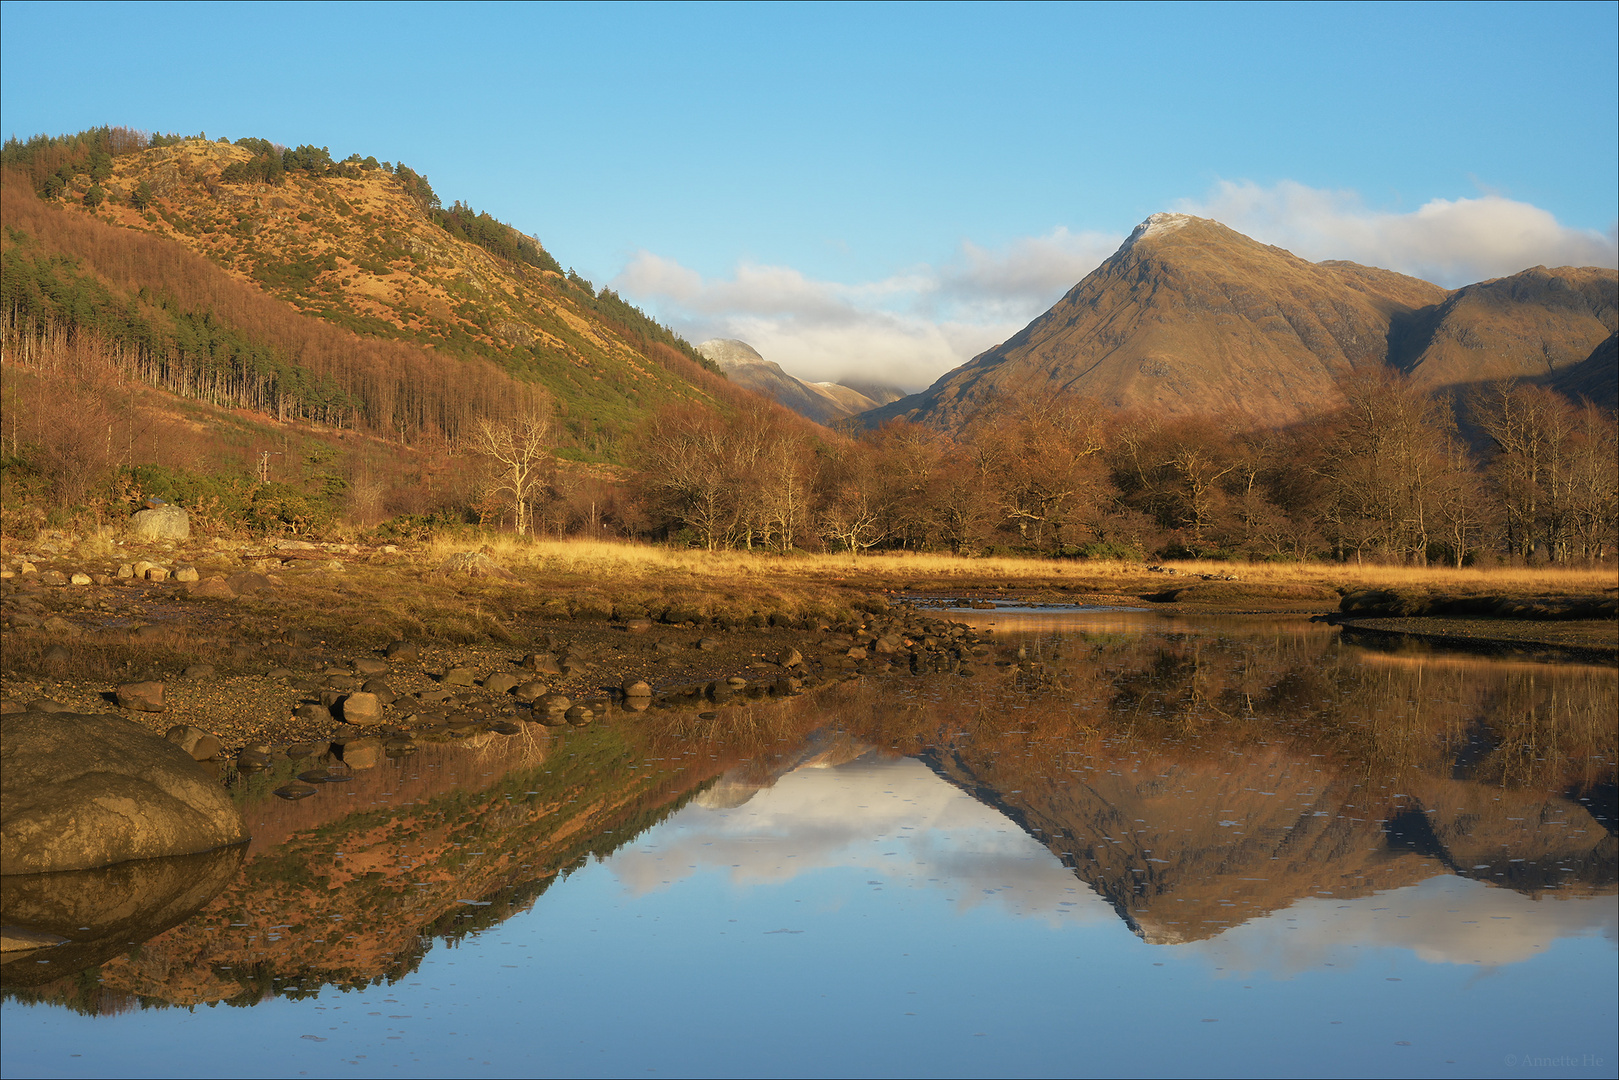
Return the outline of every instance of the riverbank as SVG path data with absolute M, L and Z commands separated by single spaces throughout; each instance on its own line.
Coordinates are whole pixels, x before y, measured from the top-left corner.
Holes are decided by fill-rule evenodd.
M 688 707 L 782 694 L 894 665 L 969 666 L 978 641 L 937 608 L 1005 603 L 1139 607 L 1167 613 L 1331 614 L 1344 593 L 1373 586 L 1536 596 L 1582 595 L 1610 588 L 1605 571 L 1485 571 L 1306 565 L 1142 564 L 908 555 L 794 556 L 674 550 L 634 544 L 501 541 L 470 553 L 450 544 L 388 545 L 207 539 L 174 543 L 73 542 L 63 537 L 10 548 L 0 589 L 5 644 L 0 691 L 8 710 L 39 702 L 78 711 L 111 711 L 119 685 L 162 682 L 164 711 L 126 713 L 158 731 L 183 721 L 216 734 L 228 749 L 330 737 L 341 698 L 379 680 L 385 730 L 509 724 L 536 714 L 535 702 L 547 696 L 599 713 L 637 703 L 623 690 L 642 681 L 654 706 L 678 700 Z M 1442 631 L 1487 641 L 1491 628 L 1528 643 L 1613 649 L 1614 621 L 1542 623 L 1514 630 L 1504 620 L 1465 620 Z M 1407 619 L 1376 620 L 1431 634 Z

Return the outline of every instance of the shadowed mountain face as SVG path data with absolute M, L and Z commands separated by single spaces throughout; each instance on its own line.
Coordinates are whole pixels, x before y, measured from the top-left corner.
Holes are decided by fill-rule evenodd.
M 1063 395 L 1094 398 L 1113 409 L 1142 408 L 1169 416 L 1237 413 L 1264 424 L 1281 425 L 1342 402 L 1337 383 L 1349 374 L 1394 364 L 1434 387 L 1513 375 L 1542 375 L 1578 363 L 1615 329 L 1615 294 L 1619 273 L 1606 269 L 1538 268 L 1450 293 L 1436 285 L 1392 272 L 1339 261 L 1312 263 L 1248 238 L 1214 221 L 1177 214 L 1155 214 L 1137 228 L 1123 247 L 1015 337 L 944 376 L 927 390 L 865 414 L 861 422 L 873 427 L 894 416 L 954 429 L 991 404 Z
M 747 343 L 733 339 L 711 339 L 697 346 L 700 353 L 717 364 L 732 382 L 772 399 L 784 406 L 816 422 L 828 425 L 899 398 L 899 391 L 874 384 L 869 387 L 877 396 L 869 396 L 860 389 L 836 383 L 807 383 L 788 374 L 776 363 L 766 360 Z
M 1390 351 L 1390 362 L 1411 372 L 1421 384 L 1438 387 L 1480 380 L 1554 376 L 1578 366 L 1619 329 L 1619 274 L 1607 269 L 1564 267 L 1553 269 L 1538 266 L 1520 273 L 1458 289 L 1441 304 L 1420 314 Z

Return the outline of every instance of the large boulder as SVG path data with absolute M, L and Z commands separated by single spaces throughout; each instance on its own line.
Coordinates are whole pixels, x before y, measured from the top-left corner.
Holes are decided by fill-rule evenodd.
M 44 874 L 11 874 L 0 876 L 0 906 L 6 924 L 0 946 L 0 986 L 34 986 L 91 968 L 128 951 L 132 942 L 142 942 L 187 919 L 228 885 L 237 874 L 247 845 L 235 845 L 199 854 L 126 862 L 107 868 Z
M 29 712 L 7 715 L 0 722 L 0 875 L 91 869 L 134 860 L 204 852 L 249 840 L 245 824 L 224 789 L 184 749 L 119 716 Z
M 134 515 L 128 526 L 127 535 L 130 539 L 144 541 L 185 540 L 190 538 L 189 518 L 186 511 L 178 506 L 166 505 L 140 511 Z

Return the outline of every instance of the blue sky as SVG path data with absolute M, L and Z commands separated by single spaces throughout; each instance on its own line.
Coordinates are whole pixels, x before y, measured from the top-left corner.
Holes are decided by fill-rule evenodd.
M 918 385 L 1023 326 L 1104 257 L 1150 212 L 1175 209 L 1204 214 L 1311 258 L 1349 257 L 1456 285 L 1542 263 L 1614 264 L 1619 175 L 1619 5 L 722 5 L 58 5 L 0 4 L 0 127 L 8 137 L 106 124 L 317 145 L 404 162 L 427 174 L 444 200 L 459 198 L 537 235 L 563 263 L 619 290 L 692 337 L 741 336 L 796 373 L 819 378 L 853 372 Z

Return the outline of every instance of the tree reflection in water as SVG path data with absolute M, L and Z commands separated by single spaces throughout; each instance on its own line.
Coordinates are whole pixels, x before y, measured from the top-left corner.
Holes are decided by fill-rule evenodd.
M 607 856 L 694 799 L 709 807 L 735 807 L 797 768 L 907 755 L 1017 824 L 1150 943 L 1198 942 L 1292 905 L 1409 887 L 1444 873 L 1474 878 L 1539 898 L 1615 891 L 1616 672 L 1613 668 L 1491 660 L 1433 653 L 1378 653 L 1343 643 L 1332 628 L 1299 620 L 1019 621 L 997 613 L 997 649 L 971 676 L 896 674 L 840 684 L 809 697 L 699 711 L 658 709 L 580 730 L 541 730 L 475 745 L 430 746 L 292 804 L 270 796 L 292 765 L 236 785 L 254 839 L 239 876 L 191 919 L 90 970 L 6 993 L 101 1013 L 139 1005 L 254 1002 L 395 980 L 415 969 L 435 940 L 454 941 L 529 908 L 547 888 L 590 860 Z

